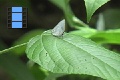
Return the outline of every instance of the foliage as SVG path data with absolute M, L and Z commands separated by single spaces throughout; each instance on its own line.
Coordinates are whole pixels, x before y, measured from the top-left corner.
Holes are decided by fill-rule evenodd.
M 117 80 L 120 78 L 119 73 L 120 75 L 120 69 L 119 65 L 120 61 L 120 56 L 117 54 L 113 52 L 107 50 L 101 47 L 95 43 L 85 38 L 78 36 L 66 34 L 64 34 L 62 38 L 54 37 L 55 36 L 51 35 L 51 31 L 45 31 L 41 36 L 37 36 L 31 39 L 27 46 L 26 52 L 29 59 L 30 59 L 37 63 L 46 69 L 52 72 L 56 73 L 81 74 L 86 74 L 101 77 L 105 79 L 112 80 Z M 117 75 L 116 73 L 117 71 Z
M 96 10 L 104 4 L 110 0 L 84 0 L 85 2 L 86 9 L 87 13 L 87 22 L 89 22 L 90 21 L 91 17 Z
M 11 76 L 17 80 L 27 80 L 25 79 L 32 80 L 40 80 L 38 79 L 45 80 L 56 80 L 57 77 L 59 77 L 70 74 L 79 74 L 80 79 L 82 79 L 82 76 L 84 73 L 85 77 L 89 75 L 91 76 L 89 80 L 97 80 L 101 80 L 105 79 L 110 80 L 120 80 L 120 57 L 119 53 L 114 52 L 104 48 L 102 45 L 107 44 L 115 44 L 119 45 L 120 43 L 120 36 L 119 38 L 120 33 L 120 29 L 103 30 L 101 31 L 92 28 L 81 20 L 76 17 L 72 10 L 70 6 L 70 0 L 49 0 L 49 1 L 57 6 L 63 11 L 66 21 L 69 25 L 71 27 L 75 29 L 75 30 L 68 32 L 70 33 L 65 33 L 64 32 L 62 36 L 55 36 L 53 35 L 51 30 L 43 31 L 45 30 L 37 30 L 31 31 L 27 33 L 13 43 L 13 45 L 17 45 L 18 46 L 13 47 L 0 51 L 1 56 L 0 54 L 0 67 L 5 68 L 7 73 L 12 75 Z M 110 0 L 84 0 L 86 8 L 87 16 L 87 22 L 89 22 L 94 12 L 100 7 L 109 1 Z M 24 52 L 25 51 L 27 56 L 30 60 L 30 62 L 33 61 L 32 63 L 28 63 L 28 67 L 26 67 L 24 63 L 23 63 L 14 55 L 4 55 L 5 52 L 9 52 L 10 50 L 13 51 L 9 53 L 15 53 L 21 56 Z M 104 15 L 107 16 L 105 12 L 103 15 L 97 23 L 103 27 L 105 26 L 103 26 L 106 21 L 104 22 L 103 17 L 104 19 Z M 2 50 L 1 46 L 5 44 L 1 43 L 0 47 Z M 96 77 L 100 77 L 97 79 L 98 78 L 93 78 L 93 76 Z M 36 65 L 35 63 L 39 64 L 40 66 Z M 25 73 L 25 75 L 24 75 L 20 73 Z M 40 74 L 41 76 L 37 75 Z
M 29 40 L 30 39 L 35 36 L 38 35 L 39 35 L 45 30 L 38 29 L 37 30 L 33 30 L 25 34 L 13 43 L 13 46 L 17 45 L 28 42 Z M 19 47 L 13 50 L 12 52 L 16 53 L 17 55 L 21 55 L 25 52 L 26 46 L 24 45 L 23 47 Z

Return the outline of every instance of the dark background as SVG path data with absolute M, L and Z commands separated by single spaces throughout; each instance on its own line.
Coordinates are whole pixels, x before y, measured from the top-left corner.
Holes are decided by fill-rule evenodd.
M 4 41 L 8 46 L 10 46 L 12 42 L 19 38 L 21 36 L 28 31 L 35 29 L 50 29 L 54 27 L 63 17 L 64 19 L 64 16 L 61 10 L 53 4 L 51 3 L 47 0 L 30 0 L 26 1 L 20 0 L 0 0 L 0 39 Z M 28 7 L 28 28 L 26 29 L 7 29 L 7 7 L 11 7 L 13 6 L 19 6 Z M 86 14 L 84 2 L 83 0 L 71 0 L 70 4 L 72 9 L 76 16 L 86 23 Z M 110 9 L 119 9 L 120 7 L 119 2 L 120 4 L 120 1 L 118 0 L 112 0 L 100 8 L 95 12 L 94 16 L 90 22 L 89 25 L 92 25 L 90 26 L 95 27 L 95 22 L 99 13 L 106 11 Z M 115 26 L 111 27 L 114 28 L 114 27 Z

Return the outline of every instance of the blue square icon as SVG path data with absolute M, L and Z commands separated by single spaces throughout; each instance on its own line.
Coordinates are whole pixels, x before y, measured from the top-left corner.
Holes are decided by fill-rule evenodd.
M 22 7 L 12 7 L 12 12 L 22 12 Z
M 12 21 L 22 21 L 22 13 L 12 13 Z
M 12 22 L 12 28 L 22 28 L 22 22 Z

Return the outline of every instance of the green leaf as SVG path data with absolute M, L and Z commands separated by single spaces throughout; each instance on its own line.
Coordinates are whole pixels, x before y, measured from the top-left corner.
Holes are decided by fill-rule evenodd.
M 120 29 L 116 29 L 103 31 L 98 31 L 94 29 L 90 28 L 80 28 L 80 30 L 77 30 L 69 32 L 71 34 L 72 34 L 85 37 L 85 38 L 89 38 L 96 42 L 100 44 L 104 44 L 108 43 L 113 44 L 120 44 L 120 36 L 119 38 L 120 33 Z
M 27 57 L 40 65 L 47 70 L 52 72 L 57 73 L 80 74 L 84 74 L 96 76 L 106 79 L 111 80 L 120 80 L 120 55 L 114 52 L 108 50 L 98 45 L 92 41 L 83 37 L 67 34 L 66 33 L 62 36 L 64 37 L 56 37 L 52 35 L 51 36 L 51 31 L 46 31 L 41 35 L 39 35 L 31 39 L 28 44 L 27 47 L 26 51 Z
M 97 31 L 96 34 L 93 35 L 88 38 L 90 38 L 96 42 L 102 44 L 107 43 L 116 44 L 120 44 L 120 29 L 112 29 L 114 30 L 101 31 Z
M 35 36 L 38 35 L 39 35 L 45 30 L 38 29 L 37 30 L 33 30 L 28 32 L 22 36 L 17 40 L 13 43 L 13 47 L 14 46 L 24 43 L 28 42 L 29 40 L 30 39 Z M 24 52 L 26 48 L 26 45 L 22 46 L 24 47 L 19 47 L 13 50 L 14 53 L 18 55 L 22 55 Z
M 70 5 L 69 4 L 69 0 L 48 0 L 58 6 L 61 10 L 62 8 L 62 12 L 63 11 L 67 21 L 69 22 L 67 23 L 71 26 L 70 27 L 76 28 L 81 27 L 85 26 L 83 27 L 88 27 L 88 25 L 83 22 L 76 17 L 72 11 Z
M 84 27 L 82 28 L 81 28 L 78 30 L 71 31 L 68 33 L 72 34 L 82 36 L 86 38 L 88 38 L 95 34 L 96 34 L 97 30 L 93 29 L 88 27 L 89 28 Z
M 87 22 L 89 22 L 91 18 L 91 17 L 96 10 L 103 5 L 109 1 L 110 0 L 84 0 L 85 2 L 86 9 L 87 13 Z
M 50 1 L 65 11 L 67 6 L 65 5 L 68 4 L 69 1 L 67 0 L 48 0 Z
M 4 55 L 0 55 L 0 67 L 2 68 L 8 73 L 16 80 L 35 80 L 34 76 L 32 75 L 30 71 L 22 61 L 17 58 L 18 57 L 13 55 L 7 54 L 2 54 Z

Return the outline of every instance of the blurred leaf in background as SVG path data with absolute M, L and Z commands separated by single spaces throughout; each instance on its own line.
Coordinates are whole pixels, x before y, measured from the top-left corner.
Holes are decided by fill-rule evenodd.
M 16 56 L 9 54 L 3 54 L 5 55 L 0 55 L 0 67 L 2 67 L 5 71 L 6 72 L 10 74 L 13 78 L 13 79 L 18 80 L 27 80 L 25 79 L 30 80 L 35 80 L 34 76 L 33 76 L 27 68 L 27 66 L 25 66 L 25 64 L 18 59 L 17 56 Z
M 18 57 L 11 54 L 12 53 L 8 53 L 6 54 L 0 55 L 0 69 L 1 69 L 10 75 L 10 79 L 13 80 L 27 80 L 25 79 L 31 80 L 35 80 L 34 76 L 32 75 L 27 67 Z M 1 40 L 0 45 L 1 43 L 0 47 L 1 45 L 0 50 L 4 48 L 6 48 L 5 43 L 4 44 Z M 0 79 L 1 78 L 4 80 L 5 79 L 3 76 L 3 79 L 1 75 Z M 7 75 L 4 76 L 7 77 Z
M 17 40 L 13 43 L 13 47 L 14 46 L 21 44 L 26 43 L 33 37 L 37 35 L 41 35 L 41 34 L 44 30 L 41 29 L 38 29 L 30 31 L 23 35 Z M 13 50 L 14 53 L 18 55 L 21 55 L 25 53 L 26 45 L 22 47 L 19 47 Z
M 48 0 L 53 3 L 60 8 L 63 12 L 67 21 L 70 26 L 71 27 L 75 28 L 82 27 L 87 27 L 89 26 L 82 21 L 77 18 L 72 11 L 70 6 L 69 3 L 70 0 Z
M 105 21 L 105 28 L 108 29 L 115 29 L 120 28 L 120 14 L 119 16 L 120 12 L 120 9 L 109 9 L 105 11 L 104 10 L 103 14 Z

